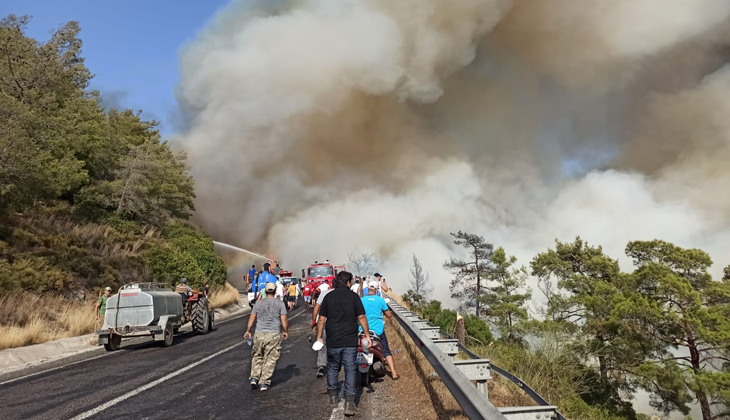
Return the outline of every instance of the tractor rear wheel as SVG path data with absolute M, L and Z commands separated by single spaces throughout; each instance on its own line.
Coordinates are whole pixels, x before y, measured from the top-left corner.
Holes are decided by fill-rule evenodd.
M 164 334 L 164 338 L 162 342 L 163 347 L 170 347 L 173 343 L 174 337 L 174 333 L 173 326 L 171 323 L 167 323 L 163 333 Z
M 105 350 L 110 351 L 114 351 L 119 350 L 121 346 L 122 336 L 117 334 L 110 334 L 108 339 L 108 343 L 104 344 Z
M 192 328 L 195 334 L 201 335 L 206 334 L 209 330 L 210 326 L 210 322 L 208 308 L 208 304 L 207 299 L 201 297 L 193 306 L 192 311 L 191 318 Z

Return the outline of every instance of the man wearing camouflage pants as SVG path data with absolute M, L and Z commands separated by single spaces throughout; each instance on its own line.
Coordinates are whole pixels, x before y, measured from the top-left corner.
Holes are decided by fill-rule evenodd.
M 258 300 L 252 309 L 244 339 L 251 339 L 251 329 L 256 321 L 256 329 L 253 339 L 252 357 L 250 379 L 251 389 L 268 390 L 275 367 L 280 355 L 281 343 L 288 338 L 288 324 L 286 307 L 282 301 L 274 297 L 276 289 L 276 283 L 266 283 L 265 290 L 266 298 Z M 283 326 L 283 334 L 280 332 Z

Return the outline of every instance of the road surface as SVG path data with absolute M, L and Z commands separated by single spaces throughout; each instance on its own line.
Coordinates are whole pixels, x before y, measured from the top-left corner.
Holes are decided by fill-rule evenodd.
M 316 378 L 316 356 L 307 340 L 312 313 L 301 306 L 290 313 L 289 338 L 283 343 L 281 356 L 272 379 L 272 387 L 266 392 L 251 390 L 248 381 L 251 360 L 250 349 L 242 338 L 249 315 L 238 316 L 218 323 L 214 331 L 200 337 L 187 332 L 176 336 L 173 346 L 165 348 L 151 341 L 122 349 L 116 352 L 89 352 L 79 360 L 69 359 L 56 366 L 48 366 L 31 371 L 15 373 L 13 378 L 0 377 L 0 412 L 4 420 L 23 419 L 222 419 L 262 418 L 269 419 L 326 419 L 342 417 L 342 406 L 330 406 L 327 401 L 325 380 Z M 367 399 L 359 391 L 358 398 L 363 414 L 357 418 L 368 418 Z

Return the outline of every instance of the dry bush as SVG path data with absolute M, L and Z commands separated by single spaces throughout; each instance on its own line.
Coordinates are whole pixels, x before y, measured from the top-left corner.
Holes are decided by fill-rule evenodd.
M 59 333 L 51 331 L 47 322 L 38 317 L 34 317 L 22 327 L 12 326 L 0 326 L 0 350 L 4 349 L 41 343 L 63 337 Z
M 95 300 L 77 301 L 66 299 L 62 296 L 50 294 L 37 294 L 25 291 L 13 291 L 0 295 L 0 349 L 36 344 L 61 338 L 77 336 L 94 332 L 97 326 L 94 309 Z
M 212 291 L 209 300 L 211 309 L 214 309 L 223 307 L 233 303 L 240 303 L 240 295 L 238 290 L 230 284 L 226 283 L 224 287 L 218 288 Z
M 101 321 L 97 322 L 95 313 L 95 309 L 93 305 L 90 304 L 82 306 L 75 305 L 64 310 L 60 322 L 68 333 L 72 336 L 76 336 L 88 334 L 94 332 Z

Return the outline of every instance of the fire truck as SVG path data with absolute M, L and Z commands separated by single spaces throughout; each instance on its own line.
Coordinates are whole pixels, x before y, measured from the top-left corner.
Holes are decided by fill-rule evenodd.
M 336 274 L 336 270 L 332 263 L 330 263 L 328 259 L 323 262 L 315 261 L 314 264 L 309 265 L 306 270 L 306 277 L 307 283 L 313 285 L 312 300 L 314 303 L 320 294 L 318 287 L 325 282 L 331 287 L 333 286 L 333 281 Z

